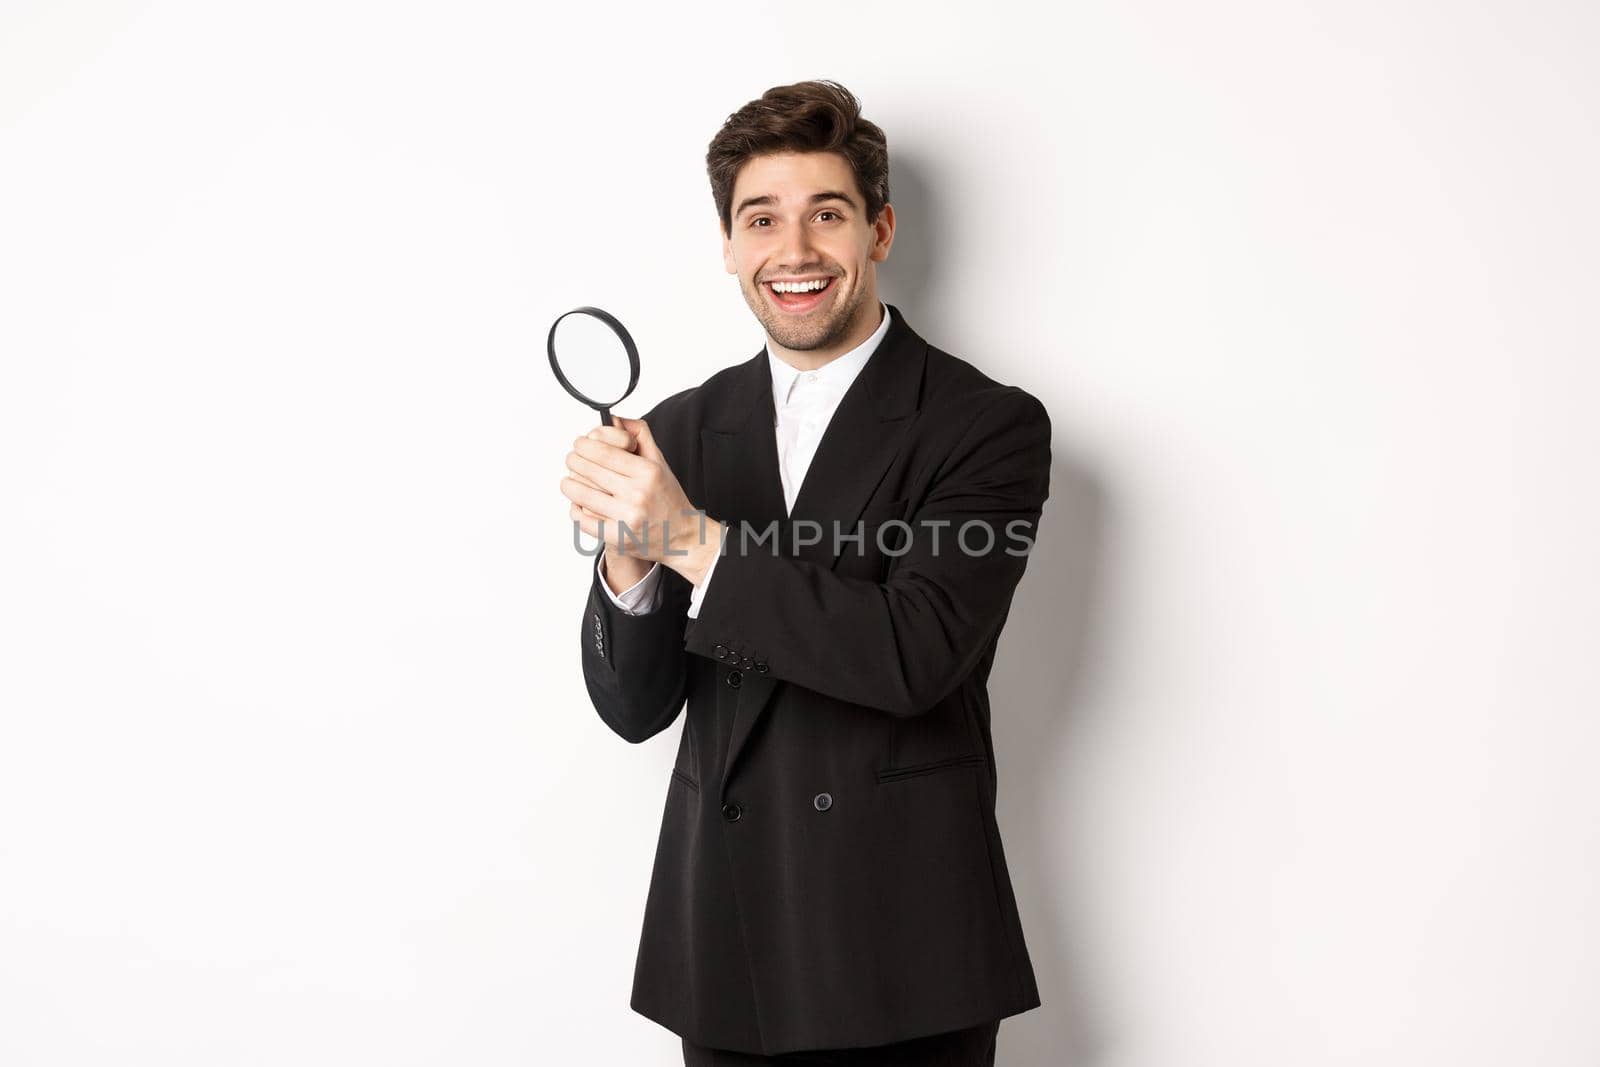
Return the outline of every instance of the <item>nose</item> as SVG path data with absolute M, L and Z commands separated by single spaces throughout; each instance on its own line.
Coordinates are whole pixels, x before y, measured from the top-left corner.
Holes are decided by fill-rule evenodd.
M 816 256 L 810 229 L 803 223 L 787 227 L 779 251 L 779 262 L 783 271 L 789 273 L 803 273 L 807 271 L 817 269 L 820 261 Z

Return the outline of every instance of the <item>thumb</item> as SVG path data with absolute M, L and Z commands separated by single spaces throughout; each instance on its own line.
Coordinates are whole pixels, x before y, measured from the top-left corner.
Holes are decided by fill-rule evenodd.
M 623 428 L 633 435 L 638 444 L 637 454 L 643 457 L 653 459 L 665 459 L 654 440 L 648 425 L 643 419 L 632 419 L 619 416 L 613 416 L 621 423 Z

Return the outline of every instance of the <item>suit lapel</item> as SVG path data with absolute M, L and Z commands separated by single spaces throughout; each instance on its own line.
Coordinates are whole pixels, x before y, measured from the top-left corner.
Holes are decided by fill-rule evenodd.
M 833 537 L 836 522 L 840 531 L 849 534 L 903 444 L 918 407 L 927 346 L 891 304 L 891 324 L 882 341 L 846 391 L 826 429 L 796 497 L 793 513 L 786 516 L 774 430 L 774 407 L 766 349 L 738 369 L 728 397 L 701 432 L 705 459 L 705 510 L 713 518 L 732 523 L 745 521 L 760 531 L 776 520 L 780 539 L 777 553 L 832 569 L 838 560 Z M 746 671 L 743 676 L 722 776 L 724 786 L 780 683 L 768 674 Z M 794 549 L 793 525 L 802 520 L 811 520 L 799 531 L 809 538 L 821 534 L 819 542 Z M 781 654 L 780 650 L 758 650 L 759 654 Z

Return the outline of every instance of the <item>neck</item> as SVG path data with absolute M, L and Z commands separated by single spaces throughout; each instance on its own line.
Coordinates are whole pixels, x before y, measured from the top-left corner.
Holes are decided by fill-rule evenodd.
M 827 347 L 803 350 L 792 350 L 780 345 L 767 335 L 768 351 L 787 364 L 803 371 L 817 369 L 864 343 L 881 325 L 884 313 L 881 300 L 874 294 L 860 309 L 850 327 L 839 341 Z

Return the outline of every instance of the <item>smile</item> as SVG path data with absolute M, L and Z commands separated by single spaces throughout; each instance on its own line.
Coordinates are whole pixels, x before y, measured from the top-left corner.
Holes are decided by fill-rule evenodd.
M 822 303 L 831 291 L 834 277 L 826 278 L 770 281 L 762 283 L 774 302 L 782 311 L 798 314 L 808 312 Z

